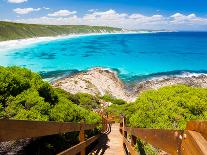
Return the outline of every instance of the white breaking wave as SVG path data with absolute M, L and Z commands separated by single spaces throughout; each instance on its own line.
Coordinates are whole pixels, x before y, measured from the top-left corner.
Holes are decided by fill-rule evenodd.
M 176 75 L 176 77 L 184 77 L 182 78 L 187 77 L 198 77 L 202 75 L 207 76 L 207 74 L 205 73 L 195 73 L 185 72 L 180 75 Z
M 184 78 L 191 77 L 189 78 L 203 76 L 207 76 L 207 74 L 205 73 L 197 73 L 185 72 L 181 73 L 183 74 L 179 74 L 175 75 L 177 74 L 173 75 L 163 75 L 155 77 L 152 77 L 147 80 L 151 80 L 154 81 L 161 80 L 171 78 L 173 77 L 178 78 Z

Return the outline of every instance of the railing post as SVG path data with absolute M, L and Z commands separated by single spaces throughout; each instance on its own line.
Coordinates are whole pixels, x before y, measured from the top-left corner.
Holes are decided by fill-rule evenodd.
M 120 122 L 120 132 L 122 135 L 123 126 L 123 122 Z
M 124 140 L 127 136 L 127 132 L 125 132 L 125 117 L 123 115 L 122 122 L 122 129 L 123 143 L 124 148 L 125 146 Z
M 136 137 L 132 135 L 131 136 L 131 146 L 134 147 L 136 145 L 137 137 Z
M 127 140 L 127 131 L 124 131 L 124 136 Z
M 105 130 L 109 129 L 108 128 L 108 113 L 106 114 L 105 125 Z
M 102 117 L 102 132 L 105 132 L 105 120 L 103 116 Z
M 107 129 L 107 119 L 105 119 L 105 132 Z
M 80 142 L 86 141 L 85 140 L 85 132 L 81 123 L 81 129 L 79 134 L 79 138 Z M 85 153 L 86 151 L 85 152 L 86 148 L 82 149 L 84 150 L 81 150 L 80 154 L 83 155 L 87 154 Z
M 108 126 L 107 121 L 108 115 L 106 119 L 103 115 L 102 117 L 102 132 L 105 132 L 107 129 L 107 124 Z
M 122 123 L 123 127 L 121 128 L 123 129 L 122 133 L 125 138 L 125 117 L 123 115 L 123 122 L 122 120 L 123 125 Z

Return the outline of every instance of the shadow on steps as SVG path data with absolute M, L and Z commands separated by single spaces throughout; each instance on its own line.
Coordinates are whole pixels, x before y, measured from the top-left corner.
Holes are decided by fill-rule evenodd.
M 109 147 L 107 144 L 109 140 L 108 136 L 111 132 L 111 124 L 108 124 L 108 126 L 107 131 L 106 131 L 103 133 L 101 135 L 99 139 L 97 144 L 91 153 L 88 154 L 90 155 L 103 155 L 105 152 Z

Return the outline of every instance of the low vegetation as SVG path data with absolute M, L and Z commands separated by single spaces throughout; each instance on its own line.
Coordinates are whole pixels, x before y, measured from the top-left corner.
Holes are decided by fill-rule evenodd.
M 108 95 L 101 97 L 93 96 L 85 93 L 71 94 L 60 89 L 54 88 L 48 83 L 42 80 L 40 75 L 24 68 L 14 67 L 0 67 L 0 118 L 7 118 L 25 120 L 59 121 L 66 122 L 74 122 L 97 123 L 101 121 L 100 116 L 92 111 L 94 109 L 98 109 L 100 106 L 100 99 L 113 104 L 106 109 L 108 113 L 117 116 L 125 114 L 127 125 L 132 127 L 149 128 L 176 129 L 184 129 L 188 120 L 198 120 L 207 119 L 207 89 L 191 87 L 184 85 L 177 85 L 164 87 L 157 90 L 152 90 L 141 93 L 136 101 L 131 103 L 127 103 L 123 100 L 114 98 Z M 38 139 L 33 142 L 32 148 L 39 147 L 43 150 L 42 154 L 52 154 L 64 149 L 78 142 L 78 133 L 68 133 L 68 134 L 45 137 Z M 147 154 L 156 154 L 158 150 L 145 143 L 138 141 L 139 145 L 144 147 Z M 93 134 L 88 132 L 88 135 Z
M 96 123 L 99 121 L 99 117 L 94 113 L 90 111 L 94 108 L 99 106 L 98 100 L 94 97 L 88 94 L 81 94 L 73 95 L 59 89 L 55 89 L 48 83 L 42 80 L 39 75 L 28 70 L 23 68 L 15 67 L 10 67 L 6 68 L 4 67 L 0 67 L 0 100 L 1 110 L 0 112 L 1 118 L 28 119 L 26 120 L 38 120 L 49 121 L 47 120 L 56 121 L 63 121 L 76 122 L 83 121 L 87 123 Z M 86 107 L 91 110 L 83 108 Z M 89 104 L 92 103 L 92 105 Z
M 201 88 L 195 88 L 183 85 L 177 85 L 171 86 L 161 88 L 157 90 L 152 90 L 144 92 L 139 96 L 135 102 L 127 104 L 119 105 L 112 105 L 107 109 L 108 113 L 119 116 L 120 114 L 125 115 L 126 119 L 127 125 L 133 127 L 147 128 L 170 129 L 185 129 L 187 121 L 192 120 L 198 120 L 207 119 L 207 89 Z M 147 154 L 156 154 L 160 151 L 145 143 L 140 145 L 141 141 L 138 141 L 139 146 L 143 146 Z
M 133 126 L 131 127 L 152 128 L 177 129 L 184 129 L 188 120 L 203 119 L 207 119 L 207 89 L 203 88 L 196 88 L 183 85 L 176 85 L 174 86 L 169 86 L 161 88 L 157 90 L 152 90 L 144 92 L 139 96 L 135 102 L 129 104 L 117 105 L 113 105 L 108 108 L 108 112 L 117 115 L 123 114 L 126 116 L 128 125 Z
M 14 67 L 0 67 L 0 118 L 6 118 L 24 120 L 33 120 L 50 121 L 73 122 L 83 122 L 91 124 L 100 122 L 101 120 L 100 116 L 92 111 L 93 108 L 99 107 L 99 103 L 96 98 L 88 94 L 81 94 L 73 95 L 59 89 L 54 89 L 50 84 L 46 82 L 41 79 L 40 75 L 32 72 L 24 68 Z M 48 154 L 52 154 L 56 153 L 65 147 L 65 149 L 73 144 L 78 142 L 78 133 L 68 133 L 68 134 L 45 137 L 38 139 L 34 148 L 38 143 L 38 147 L 44 148 L 40 150 L 47 150 Z M 45 151 L 41 154 L 47 154 Z
M 107 102 L 110 102 L 115 105 L 122 105 L 127 103 L 127 102 L 121 99 L 118 99 L 112 96 L 109 95 L 105 95 L 101 97 L 101 99 Z
M 26 24 L 18 23 L 6 22 L 0 21 L 0 41 L 10 40 L 21 39 L 37 37 L 53 36 L 62 35 L 74 34 L 87 33 L 91 33 L 110 32 L 121 31 L 122 29 L 104 26 L 96 26 L 76 25 L 46 25 Z

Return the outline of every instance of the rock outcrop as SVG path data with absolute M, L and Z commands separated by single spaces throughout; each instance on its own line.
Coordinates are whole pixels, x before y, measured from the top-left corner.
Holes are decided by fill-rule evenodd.
M 83 72 L 55 81 L 53 84 L 54 87 L 58 87 L 63 89 L 66 91 L 74 94 L 79 92 L 92 94 L 93 95 L 99 95 L 101 96 L 107 94 L 114 96 L 114 97 L 122 99 L 129 102 L 134 101 L 141 92 L 152 89 L 157 89 L 161 87 L 173 85 L 178 84 L 183 84 L 195 87 L 200 87 L 207 88 L 207 75 L 205 74 L 198 74 L 195 76 L 186 75 L 184 76 L 163 76 L 158 78 L 154 78 L 140 82 L 136 82 L 130 87 L 122 82 L 117 75 L 117 73 L 111 70 L 102 68 L 98 67 L 100 68 L 93 68 L 87 71 Z
M 137 92 L 135 93 L 138 94 L 146 90 L 157 89 L 161 88 L 161 87 L 174 85 L 179 84 L 183 84 L 194 87 L 198 87 L 207 88 L 207 75 L 203 74 L 199 74 L 196 76 L 187 76 L 189 75 L 183 76 L 167 76 L 154 79 L 148 80 L 141 82 L 137 83 L 133 88 L 133 92 Z
M 134 96 L 125 89 L 125 86 L 123 82 L 118 78 L 116 73 L 115 72 L 108 69 L 100 68 L 93 68 L 85 72 L 79 73 L 75 75 L 71 76 L 55 81 L 53 85 L 56 87 L 62 88 L 66 91 L 74 94 L 79 92 L 92 94 L 95 95 L 102 95 L 100 96 L 107 94 L 114 96 L 114 97 L 123 99 L 127 101 L 130 101 L 136 97 Z

